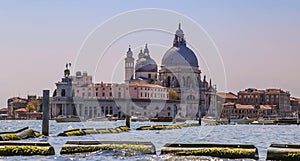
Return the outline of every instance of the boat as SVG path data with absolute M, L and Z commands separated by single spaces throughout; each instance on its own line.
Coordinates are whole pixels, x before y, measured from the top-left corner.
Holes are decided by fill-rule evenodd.
M 278 119 L 274 121 L 274 123 L 279 124 L 297 124 L 297 118 L 295 117 L 286 117 L 284 118 L 278 118 Z
M 63 122 L 80 122 L 85 120 L 81 117 L 72 115 L 67 115 L 69 116 L 59 116 L 55 118 L 56 122 L 60 123 Z
M 217 121 L 216 117 L 208 116 L 207 117 L 203 117 L 201 120 L 205 123 L 207 124 L 216 123 Z
M 110 121 L 109 118 L 105 117 L 96 117 L 92 118 L 87 120 L 88 121 Z
M 233 124 L 231 123 L 235 124 L 233 123 L 240 124 L 249 124 L 253 122 L 254 121 L 253 119 L 249 119 L 248 117 L 243 118 L 239 118 L 235 117 L 231 116 L 233 117 L 230 117 L 229 121 L 228 118 L 217 120 L 218 123 L 225 124 L 229 124 L 227 123 Z
M 149 118 L 148 118 L 144 116 L 131 116 L 131 118 L 130 118 L 132 122 L 142 122 L 149 121 Z
M 157 116 L 159 117 L 154 117 L 149 120 L 152 122 L 172 122 L 173 118 L 174 117 L 166 116 Z
M 176 122 L 184 122 L 188 119 L 180 117 L 176 117 Z
M 105 116 L 107 117 L 101 116 L 103 117 L 96 117 L 86 120 L 89 121 L 116 121 L 120 119 L 117 117 L 113 117 L 113 116 L 109 114 L 107 115 Z
M 263 118 L 259 118 L 259 119 L 252 122 L 252 124 L 268 125 L 274 124 L 275 120 L 268 118 L 269 119 Z

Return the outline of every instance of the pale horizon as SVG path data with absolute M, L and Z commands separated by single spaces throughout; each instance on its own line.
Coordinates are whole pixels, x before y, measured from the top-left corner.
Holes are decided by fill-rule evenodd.
M 119 1 L 106 2 L 105 6 L 100 1 L 91 1 L 87 4 L 83 1 L 37 1 L 19 1 L 15 3 L 11 1 L 2 1 L 0 8 L 1 25 L 0 29 L 0 53 L 1 77 L 0 108 L 7 107 L 7 99 L 11 97 L 26 97 L 27 94 L 41 96 L 44 89 L 50 89 L 51 96 L 55 88 L 55 83 L 61 80 L 65 67 L 65 63 L 70 62 L 75 65 L 80 48 L 89 35 L 95 29 L 109 19 L 119 14 L 133 10 L 145 8 L 154 8 L 170 10 L 189 17 L 202 27 L 214 41 L 218 49 L 225 67 L 226 81 L 226 90 L 217 92 L 231 92 L 236 93 L 247 88 L 265 89 L 270 88 L 278 88 L 290 92 L 292 97 L 300 97 L 300 89 L 297 85 L 300 81 L 299 68 L 300 21 L 298 17 L 300 13 L 300 1 L 237 1 L 233 3 L 226 1 L 203 1 L 197 2 L 163 1 L 146 2 L 134 1 L 127 2 Z M 109 61 L 115 62 L 113 68 L 98 67 L 102 74 L 94 75 L 94 82 L 108 82 L 112 79 L 110 75 L 113 69 L 124 66 L 123 61 L 129 45 L 134 49 L 134 57 L 137 58 L 138 50 L 146 44 L 155 40 L 155 34 L 151 33 L 147 36 L 136 34 L 136 38 L 124 39 L 119 45 L 107 51 L 118 55 L 118 61 L 111 56 L 106 58 L 104 63 L 113 64 Z M 163 54 L 172 45 L 173 35 L 161 34 L 162 45 L 149 44 L 150 56 L 160 65 Z M 187 40 L 194 41 L 186 23 L 181 25 Z M 198 57 L 199 64 L 202 71 L 202 76 L 209 75 L 204 62 Z M 174 34 L 178 24 L 165 24 Z M 123 74 L 113 80 L 119 83 L 125 79 Z M 72 76 L 77 71 L 71 66 Z M 88 70 L 80 67 L 80 72 Z M 152 20 L 145 20 L 145 23 Z M 117 2 L 118 7 L 114 7 Z

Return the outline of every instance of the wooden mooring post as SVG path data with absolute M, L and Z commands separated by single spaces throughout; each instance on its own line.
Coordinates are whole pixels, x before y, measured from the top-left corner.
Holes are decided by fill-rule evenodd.
M 42 108 L 43 113 L 42 120 L 43 118 L 42 125 L 42 134 L 46 136 L 50 135 L 49 134 L 49 90 L 43 90 L 43 110 Z

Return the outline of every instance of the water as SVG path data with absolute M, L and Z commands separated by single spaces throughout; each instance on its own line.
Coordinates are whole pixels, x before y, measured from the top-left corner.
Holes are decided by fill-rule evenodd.
M 164 144 L 172 142 L 203 142 L 226 143 L 242 143 L 253 144 L 258 148 L 260 160 L 265 160 L 268 146 L 273 143 L 286 143 L 299 144 L 300 136 L 300 127 L 296 125 L 228 125 L 212 126 L 190 127 L 179 129 L 166 130 L 156 131 L 140 131 L 132 130 L 127 132 L 112 134 L 98 134 L 81 136 L 63 137 L 58 137 L 54 135 L 70 128 L 113 128 L 118 126 L 125 125 L 125 121 L 107 122 L 97 122 L 57 123 L 51 120 L 50 123 L 50 135 L 47 140 L 55 149 L 56 155 L 52 156 L 25 156 L 2 157 L 0 160 L 161 160 L 196 159 L 194 158 L 174 158 L 173 156 L 165 155 L 150 155 L 126 156 L 113 152 L 97 152 L 85 154 L 65 155 L 60 155 L 60 150 L 63 144 L 68 140 L 136 140 L 151 141 L 156 147 L 157 154 L 160 154 L 160 149 Z M 0 131 L 14 131 L 27 126 L 33 129 L 41 132 L 42 126 L 42 121 L 38 120 L 0 120 Z M 131 125 L 133 129 L 142 125 L 155 125 L 155 123 L 149 122 L 133 122 Z M 41 138 L 36 138 L 34 139 L 27 139 L 21 141 L 41 141 Z M 214 158 L 207 158 L 212 160 Z

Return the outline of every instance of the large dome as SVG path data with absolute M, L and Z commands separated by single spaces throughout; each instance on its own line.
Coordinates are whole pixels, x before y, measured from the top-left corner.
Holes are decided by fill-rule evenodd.
M 168 67 L 171 66 L 186 66 L 199 67 L 197 58 L 193 51 L 184 45 L 180 45 L 178 46 L 174 46 L 169 49 L 164 55 L 162 59 L 162 66 Z
M 184 34 L 181 28 L 179 23 L 179 27 L 175 34 L 174 42 L 173 43 L 173 47 L 170 48 L 164 55 L 162 59 L 162 66 L 168 67 L 173 66 L 186 66 L 199 67 L 197 58 L 193 51 L 186 46 L 186 42 L 184 38 Z

